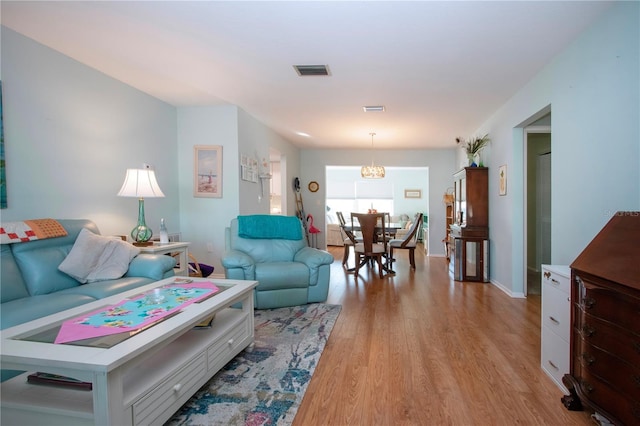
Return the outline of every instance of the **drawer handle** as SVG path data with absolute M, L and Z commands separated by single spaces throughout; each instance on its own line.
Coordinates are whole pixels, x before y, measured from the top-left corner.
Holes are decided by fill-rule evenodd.
M 177 393 L 178 392 L 181 390 L 182 386 L 180 383 L 177 384 L 173 386 L 173 391 Z
M 551 316 L 549 316 L 549 318 L 552 322 L 556 324 L 560 324 L 560 322 L 558 320 Z
M 581 385 L 582 389 L 589 393 L 593 391 L 594 390 L 592 385 L 587 382 L 588 381 L 584 380 L 581 383 Z
M 594 328 L 587 326 L 589 325 L 584 325 L 582 328 L 583 335 L 587 337 L 590 337 L 594 335 L 596 330 Z M 639 347 L 640 349 L 640 344 Z
M 588 365 L 592 365 L 596 360 L 593 356 L 587 353 L 583 353 L 582 352 L 581 357 L 586 364 Z
M 591 309 L 596 304 L 596 300 L 592 298 L 585 298 L 584 301 L 584 305 L 587 309 Z
M 229 344 L 227 345 L 231 345 L 229 346 L 233 345 L 234 341 L 234 339 L 232 338 L 230 339 L 229 339 L 227 343 Z
M 551 360 L 548 360 L 548 364 L 556 370 L 560 370 L 559 369 Z
M 551 282 L 557 285 L 561 284 L 560 283 L 559 281 L 553 278 L 551 278 Z

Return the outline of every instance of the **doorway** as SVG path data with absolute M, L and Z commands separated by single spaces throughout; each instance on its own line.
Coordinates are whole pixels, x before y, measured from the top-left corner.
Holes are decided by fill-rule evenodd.
M 527 275 L 525 285 L 525 295 L 539 295 L 541 291 L 541 265 L 551 263 L 551 139 L 550 126 L 531 126 L 525 129 L 526 157 L 526 230 L 526 265 Z
M 271 176 L 269 189 L 270 213 L 272 215 L 277 215 L 286 214 L 284 207 L 286 204 L 286 190 L 283 189 L 284 176 L 286 175 L 286 164 L 284 158 L 278 150 L 274 148 L 270 148 L 270 172 Z

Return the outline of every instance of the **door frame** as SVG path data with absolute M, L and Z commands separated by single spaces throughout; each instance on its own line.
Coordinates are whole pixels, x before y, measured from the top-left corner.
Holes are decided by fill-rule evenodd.
M 526 221 L 526 199 L 525 195 L 527 187 L 526 180 L 526 128 L 533 128 L 534 123 L 547 115 L 552 115 L 551 103 L 523 121 L 512 129 L 512 151 L 513 169 L 509 174 L 510 185 L 520 190 L 513 191 L 512 210 L 512 297 L 526 297 L 525 285 L 527 276 Z
M 530 126 L 524 127 L 523 132 L 524 139 L 523 154 L 524 155 L 523 160 L 524 169 L 523 178 L 524 185 L 523 190 L 523 194 L 527 194 L 529 189 L 531 189 L 530 184 L 528 181 L 528 154 L 529 134 L 547 134 L 551 135 L 551 125 L 532 125 Z M 523 283 L 523 291 L 525 298 L 528 294 L 528 243 L 529 237 L 527 229 L 528 229 L 528 206 L 527 197 L 524 195 L 523 221 L 524 225 L 523 248 L 523 262 L 524 266 Z M 532 185 L 536 185 L 535 181 Z

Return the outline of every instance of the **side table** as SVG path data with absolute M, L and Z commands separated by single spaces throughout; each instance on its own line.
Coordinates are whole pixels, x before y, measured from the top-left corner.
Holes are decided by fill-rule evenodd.
M 173 256 L 178 256 L 178 262 L 174 270 L 175 276 L 189 276 L 188 259 L 188 250 L 189 242 L 178 242 L 162 243 L 154 242 L 153 245 L 141 247 L 140 248 L 141 253 L 162 254 L 169 254 Z

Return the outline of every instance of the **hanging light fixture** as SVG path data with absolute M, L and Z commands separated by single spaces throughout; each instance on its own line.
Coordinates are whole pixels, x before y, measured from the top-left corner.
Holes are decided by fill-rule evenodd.
M 373 156 L 373 139 L 376 133 L 370 133 L 372 140 L 371 145 L 372 157 L 372 161 L 370 166 L 362 166 L 361 171 L 361 176 L 366 179 L 377 179 L 385 177 L 385 167 L 378 165 L 379 166 L 374 165 Z

